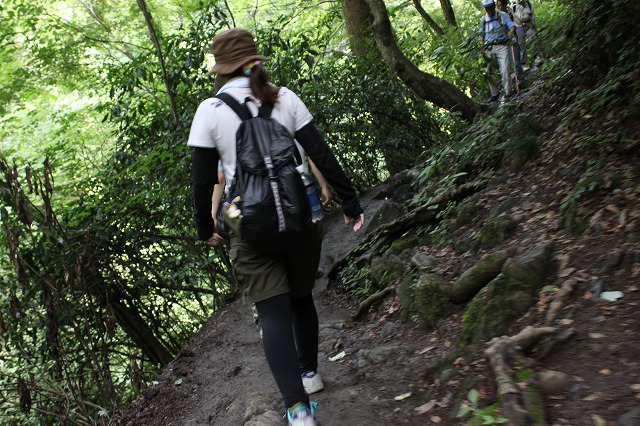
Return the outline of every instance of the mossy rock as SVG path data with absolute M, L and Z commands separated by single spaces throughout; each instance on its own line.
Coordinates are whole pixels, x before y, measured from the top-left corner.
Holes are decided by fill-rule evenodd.
M 512 250 L 502 250 L 497 252 L 486 254 L 474 265 L 465 271 L 454 283 L 450 292 L 450 301 L 454 303 L 462 303 L 472 299 L 479 290 L 485 286 L 500 273 L 503 266 L 507 259 L 512 256 Z
M 535 297 L 547 274 L 553 250 L 553 243 L 548 243 L 527 252 L 515 260 L 510 259 L 505 262 L 501 273 L 476 295 L 467 308 L 463 317 L 463 327 L 460 341 L 464 344 L 488 340 L 493 337 L 506 334 L 510 325 L 525 313 L 535 303 Z
M 406 323 L 416 311 L 415 304 L 415 280 L 412 274 L 406 274 L 400 283 L 397 290 L 398 297 L 401 305 L 401 319 Z
M 372 258 L 368 277 L 371 281 L 375 283 L 378 288 L 385 288 L 394 283 L 398 277 L 404 275 L 405 266 L 400 257 L 392 253 L 387 252 L 382 256 Z
M 515 232 L 517 225 L 515 221 L 510 217 L 501 215 L 496 217 L 490 218 L 476 237 L 475 245 L 476 249 L 482 248 L 489 249 L 503 242 Z
M 454 224 L 456 228 L 469 224 L 473 221 L 477 214 L 477 203 L 480 197 L 479 194 L 474 194 L 473 196 L 469 197 L 462 202 L 460 204 L 457 209 L 457 216 Z
M 422 273 L 415 285 L 415 305 L 418 316 L 425 326 L 431 329 L 438 327 L 451 311 L 452 306 L 448 299 L 448 285 L 444 278 L 439 275 L 431 273 Z
M 420 246 L 423 240 L 423 236 L 419 235 L 417 232 L 410 235 L 406 235 L 401 238 L 394 240 L 388 247 L 384 253 L 390 253 L 399 254 L 409 249 L 413 249 Z

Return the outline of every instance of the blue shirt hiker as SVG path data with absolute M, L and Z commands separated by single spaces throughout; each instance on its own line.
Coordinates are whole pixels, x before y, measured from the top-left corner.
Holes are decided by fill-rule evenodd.
M 499 11 L 495 11 L 492 17 L 485 13 L 480 20 L 480 26 L 479 33 L 480 37 L 484 39 L 484 43 L 488 45 L 495 44 L 505 44 L 508 39 L 508 31 L 515 27 L 515 23 L 512 21 L 507 13 Z
M 497 11 L 494 0 L 483 0 L 482 4 L 486 12 L 482 17 L 480 21 L 479 37 L 481 51 L 488 60 L 486 71 L 487 75 L 487 79 L 491 94 L 490 101 L 497 101 L 499 94 L 497 83 L 493 78 L 494 62 L 498 65 L 500 72 L 503 94 L 502 102 L 505 102 L 513 93 L 513 88 L 510 75 L 510 59 L 509 54 L 508 39 L 514 35 L 515 31 L 515 25 L 507 13 L 501 11 Z

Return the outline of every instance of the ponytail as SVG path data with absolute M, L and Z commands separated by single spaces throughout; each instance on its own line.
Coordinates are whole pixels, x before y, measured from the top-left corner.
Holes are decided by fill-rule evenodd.
M 223 81 L 225 82 L 232 78 L 240 76 L 244 76 L 249 78 L 249 86 L 254 96 L 260 101 L 275 104 L 278 99 L 279 87 L 273 85 L 269 83 L 269 75 L 264 71 L 263 62 L 257 60 L 248 63 L 229 74 L 223 75 Z
M 249 78 L 249 83 L 251 90 L 255 97 L 259 99 L 260 101 L 275 104 L 277 101 L 279 87 L 274 86 L 269 83 L 269 76 L 264 70 L 262 62 L 261 62 L 246 70 L 250 71 Z

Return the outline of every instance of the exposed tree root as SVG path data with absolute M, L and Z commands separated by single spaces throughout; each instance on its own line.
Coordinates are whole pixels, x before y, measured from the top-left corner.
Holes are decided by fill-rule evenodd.
M 512 363 L 520 354 L 528 349 L 545 336 L 556 333 L 558 329 L 551 327 L 537 327 L 528 326 L 515 336 L 503 336 L 492 339 L 484 353 L 490 364 L 497 386 L 497 396 L 502 408 L 502 415 L 509 420 L 508 426 L 521 426 L 539 424 L 530 411 L 524 407 L 522 402 L 524 399 L 514 380 Z
M 447 207 L 450 202 L 459 201 L 480 190 L 486 186 L 487 181 L 473 181 L 450 189 L 435 197 L 427 203 L 419 207 L 414 209 L 392 222 L 382 225 L 374 232 L 370 234 L 352 250 L 334 264 L 328 275 L 331 278 L 335 278 L 339 270 L 352 259 L 354 259 L 364 254 L 376 245 L 381 246 L 386 246 L 409 230 L 413 229 L 430 222 L 437 218 L 438 213 Z
M 561 307 L 564 305 L 568 298 L 574 290 L 578 283 L 573 277 L 563 283 L 560 289 L 555 296 L 553 300 L 550 304 L 546 316 L 544 324 L 548 326 L 552 324 L 556 319 Z
M 395 292 L 395 289 L 392 287 L 388 287 L 370 296 L 362 302 L 359 305 L 357 310 L 351 317 L 352 320 L 357 320 L 365 313 L 375 304 L 383 300 L 386 296 Z

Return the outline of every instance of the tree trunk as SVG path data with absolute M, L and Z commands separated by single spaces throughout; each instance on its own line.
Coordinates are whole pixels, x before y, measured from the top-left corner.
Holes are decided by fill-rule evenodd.
M 365 0 L 342 0 L 342 6 L 347 32 L 350 38 L 351 50 L 358 56 L 362 56 L 368 52 L 377 49 L 371 35 L 373 20 L 369 7 Z
M 441 8 L 443 12 L 446 21 L 450 26 L 457 27 L 457 24 L 454 11 L 452 7 L 451 2 L 450 0 L 440 0 Z
M 414 5 L 417 10 L 422 17 L 429 25 L 432 30 L 438 35 L 442 35 L 445 33 L 442 29 L 437 23 L 426 11 L 422 6 L 420 0 L 413 0 Z
M 370 8 L 373 19 L 372 31 L 378 48 L 388 66 L 395 72 L 398 77 L 420 97 L 438 106 L 454 112 L 459 112 L 465 120 L 472 121 L 476 114 L 482 111 L 482 106 L 459 90 L 447 81 L 420 70 L 406 58 L 399 48 L 394 38 L 386 7 L 383 0 L 365 0 Z
M 118 323 L 126 333 L 144 353 L 154 365 L 159 365 L 163 366 L 169 363 L 173 357 L 165 347 L 155 336 L 153 332 L 135 308 L 123 302 L 124 296 L 118 289 L 110 289 L 108 302 L 112 308 Z

